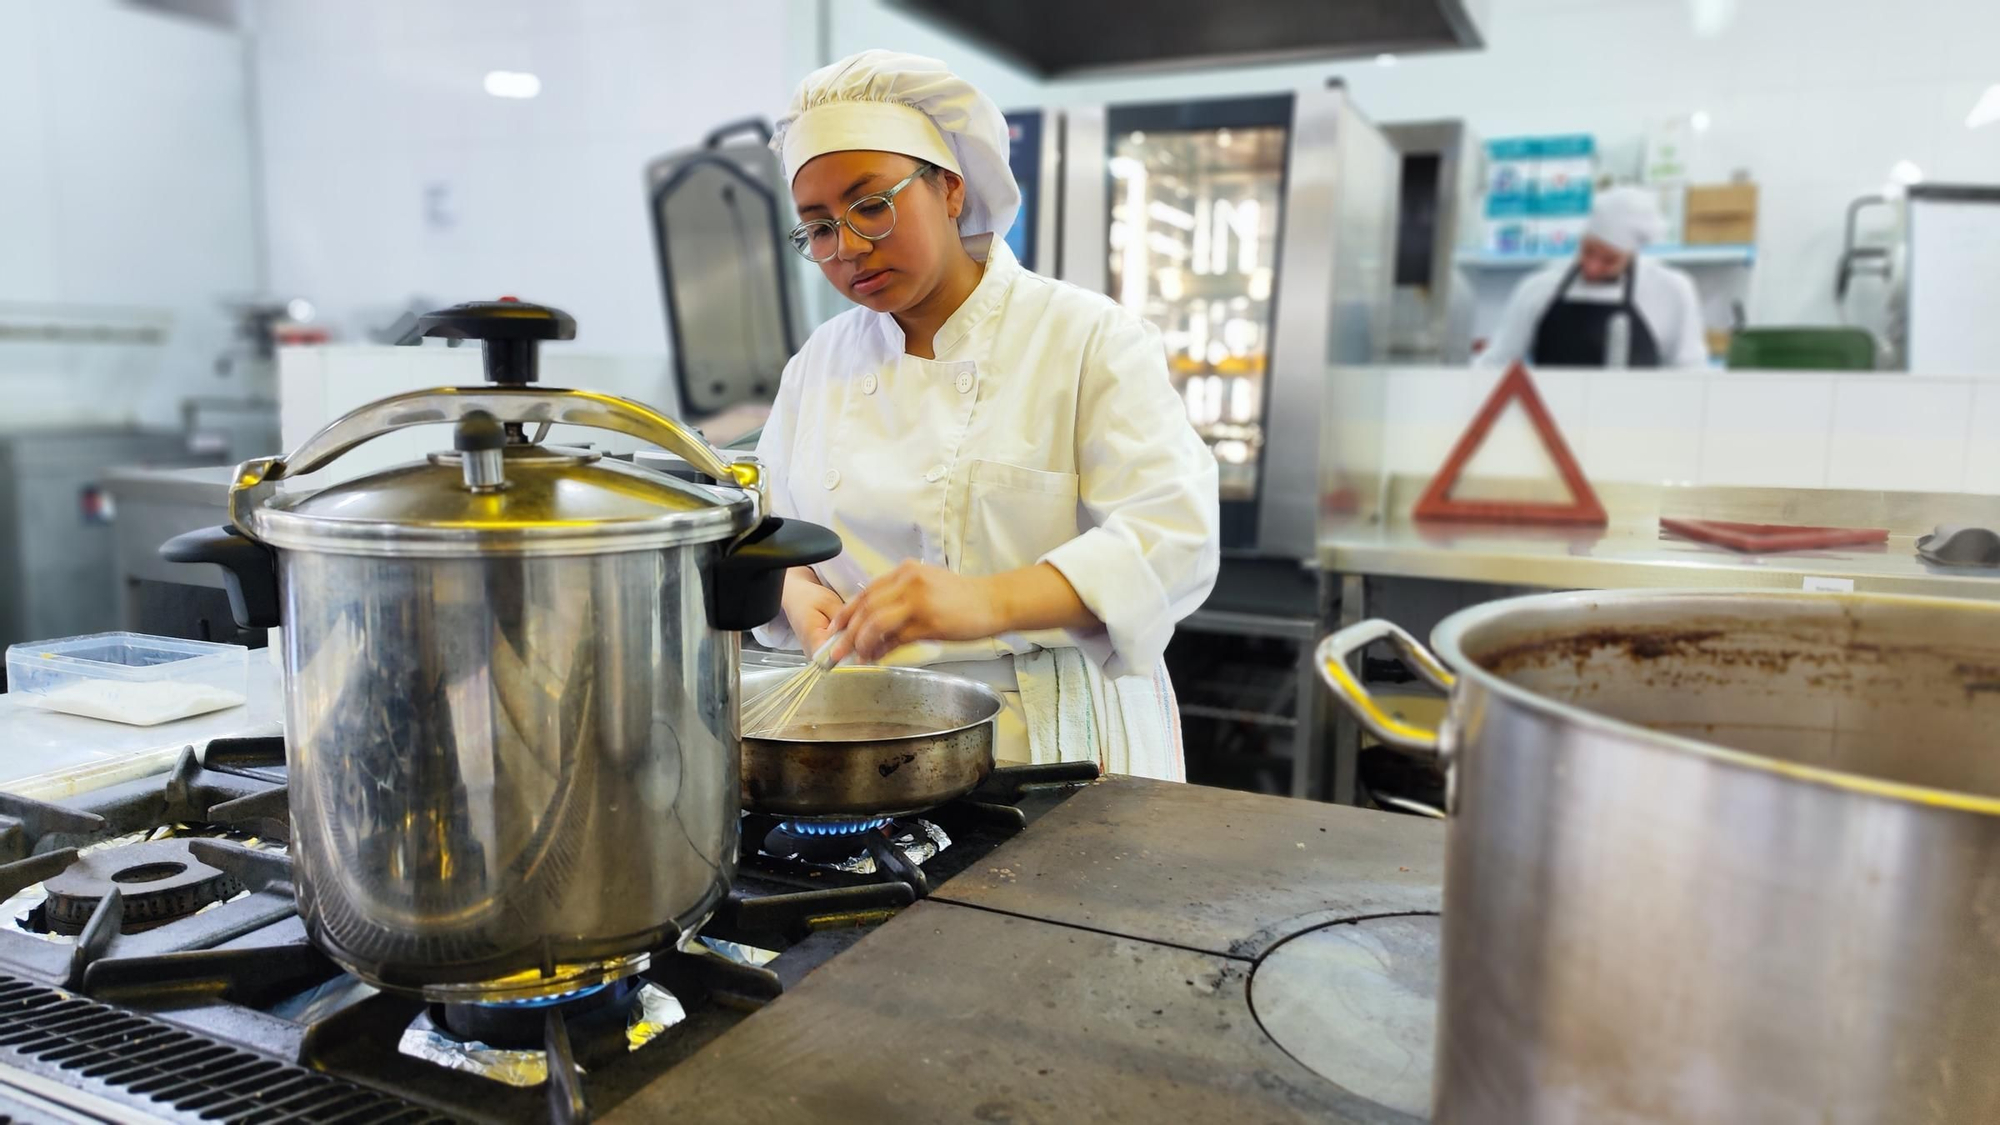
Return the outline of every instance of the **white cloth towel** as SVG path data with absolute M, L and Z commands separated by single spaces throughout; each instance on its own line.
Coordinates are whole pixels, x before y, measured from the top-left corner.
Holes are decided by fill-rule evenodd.
M 1015 672 L 1029 737 L 1030 760 L 1037 764 L 1071 760 L 1095 760 L 1103 771 L 1173 781 L 1186 781 L 1177 703 L 1163 663 L 1156 663 L 1152 674 L 1107 679 L 1099 668 L 1074 647 L 1057 647 L 1015 656 Z

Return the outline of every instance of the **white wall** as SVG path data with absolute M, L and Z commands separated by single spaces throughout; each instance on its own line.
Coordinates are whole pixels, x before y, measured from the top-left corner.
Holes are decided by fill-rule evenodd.
M 1760 323 L 1831 323 L 1839 321 L 1832 294 L 1844 209 L 1849 199 L 1881 188 L 1896 162 L 1910 159 L 1933 181 L 2000 182 L 2000 124 L 1969 132 L 1964 119 L 1985 88 L 2000 81 L 2000 4 L 1988 0 L 1597 0 L 1489 0 L 1485 51 L 1403 57 L 1390 69 L 1363 60 L 1044 83 L 870 2 L 833 5 L 835 54 L 869 45 L 928 51 L 951 61 L 1005 104 L 1079 104 L 1200 98 L 1292 88 L 1338 76 L 1347 81 L 1364 113 L 1379 122 L 1440 118 L 1463 118 L 1483 137 L 1552 132 L 1591 132 L 1612 155 L 1633 161 L 1648 126 L 1659 119 L 1706 110 L 1713 123 L 1692 161 L 1697 180 L 1720 181 L 1742 168 L 1764 188 L 1758 260 L 1748 293 L 1751 318 Z
M 788 6 L 768 0 L 736 5 L 669 0 L 296 0 L 265 0 L 253 9 L 272 286 L 312 299 L 350 341 L 387 322 L 410 300 L 444 303 L 509 294 L 559 305 L 579 320 L 579 346 L 595 351 L 661 354 L 668 349 L 642 175 L 650 159 L 694 144 L 724 120 L 774 113 L 788 88 Z M 543 81 L 538 98 L 506 101 L 483 92 L 483 75 L 494 69 L 533 72 Z
M 254 294 L 257 279 L 244 47 L 230 30 L 129 8 L 108 0 L 0 0 L 0 321 L 165 327 L 168 336 L 161 346 L 49 344 L 0 340 L 0 427 L 78 422 L 172 424 L 182 395 L 240 393 L 240 379 L 215 376 L 212 360 L 228 343 L 233 323 L 221 300 Z
M 1534 384 L 1587 477 L 1594 482 L 1616 482 L 2000 494 L 2000 454 L 1990 437 L 2000 425 L 2000 378 L 1966 378 L 1887 373 L 1869 374 L 1576 370 L 1548 369 L 1534 373 Z M 1426 476 L 1436 472 L 1504 373 L 1460 368 L 1374 368 L 1339 372 L 1353 402 L 1370 393 L 1378 401 L 1375 414 L 1349 423 L 1362 429 L 1379 419 L 1379 434 L 1359 443 L 1377 454 L 1384 473 Z M 1554 476 L 1520 408 L 1509 407 L 1476 460 L 1476 472 L 1503 477 Z

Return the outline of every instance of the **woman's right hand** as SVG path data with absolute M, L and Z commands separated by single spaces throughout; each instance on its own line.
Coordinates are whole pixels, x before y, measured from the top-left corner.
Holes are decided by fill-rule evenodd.
M 844 605 L 839 595 L 813 578 L 809 570 L 795 569 L 786 575 L 781 603 L 783 612 L 795 636 L 799 638 L 804 653 L 809 657 L 818 650 L 832 630 L 832 619 Z

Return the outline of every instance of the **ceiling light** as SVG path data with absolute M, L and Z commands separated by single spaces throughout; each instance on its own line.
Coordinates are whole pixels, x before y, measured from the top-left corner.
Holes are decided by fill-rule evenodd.
M 1694 132 L 1701 133 L 1708 131 L 1712 124 L 1711 114 L 1704 110 L 1697 110 L 1690 116 L 1690 125 Z
M 1397 66 L 1398 59 L 1396 55 L 1392 53 L 1383 53 L 1376 56 L 1375 61 L 1378 66 L 1386 68 Z
M 527 99 L 536 97 L 541 89 L 541 80 L 533 73 L 497 70 L 486 73 L 484 80 L 484 90 L 490 95 L 502 98 Z
M 1966 119 L 1966 128 L 1975 129 L 2000 121 L 2000 83 L 1987 88 Z
M 1727 32 L 1734 23 L 1738 4 L 1737 0 L 1688 0 L 1692 29 L 1697 36 L 1704 38 L 1716 38 Z

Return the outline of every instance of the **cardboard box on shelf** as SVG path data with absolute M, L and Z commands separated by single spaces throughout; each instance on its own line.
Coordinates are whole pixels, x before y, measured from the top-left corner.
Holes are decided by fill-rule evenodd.
M 1524 195 L 1508 198 L 1489 198 L 1483 228 L 1482 249 L 1489 253 L 1503 255 L 1532 254 L 1536 252 L 1533 217 L 1530 212 L 1530 202 Z
M 1546 217 L 1556 218 L 1589 214 L 1596 171 L 1595 143 L 1588 134 L 1537 138 L 1535 142 L 1538 153 L 1534 191 L 1536 214 Z
M 1566 256 L 1576 252 L 1589 222 L 1587 214 L 1561 217 L 1537 217 L 1534 226 L 1535 253 L 1545 256 Z
M 1492 141 L 1487 144 L 1487 173 L 1484 188 L 1488 217 L 1504 217 L 1513 213 L 1515 208 L 1525 209 L 1535 190 L 1538 156 L 1534 141 L 1530 137 Z
M 1720 185 L 1688 187 L 1685 200 L 1683 241 L 1689 245 L 1733 245 L 1754 243 L 1756 236 L 1758 189 L 1755 183 L 1740 182 Z

